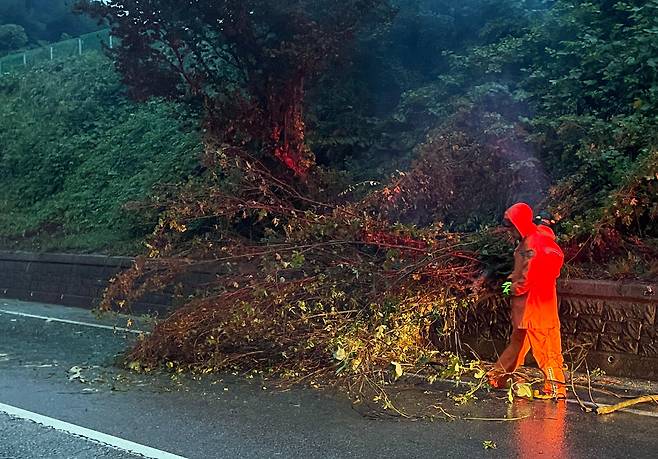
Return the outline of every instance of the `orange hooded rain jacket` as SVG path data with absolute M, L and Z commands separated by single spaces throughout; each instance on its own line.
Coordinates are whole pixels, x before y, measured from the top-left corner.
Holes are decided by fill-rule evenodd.
M 542 225 L 538 226 L 533 223 L 533 211 L 527 204 L 521 203 L 511 207 L 506 211 L 505 216 L 516 228 L 522 237 L 522 241 L 514 252 L 514 270 L 510 276 L 512 297 L 511 303 L 512 315 L 512 323 L 515 329 L 545 329 L 559 327 L 558 306 L 556 287 L 556 280 L 560 274 L 564 259 L 563 252 L 555 241 L 555 236 L 551 229 Z

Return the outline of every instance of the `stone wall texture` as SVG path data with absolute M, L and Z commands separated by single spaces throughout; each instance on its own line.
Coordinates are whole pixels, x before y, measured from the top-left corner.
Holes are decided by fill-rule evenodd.
M 613 282 L 609 281 L 567 279 L 559 281 L 558 286 L 562 340 L 565 359 L 570 364 L 581 362 L 580 370 L 599 368 L 609 375 L 635 377 L 658 380 L 658 283 Z M 464 312 L 459 319 L 462 341 L 482 356 L 492 359 L 503 350 L 511 329 L 508 304 L 505 300 L 497 299 L 488 301 Z
M 568 362 L 586 361 L 589 368 L 599 368 L 611 375 L 635 377 L 658 380 L 658 283 L 635 283 L 569 279 L 559 281 L 560 309 L 564 354 Z M 97 306 L 110 279 L 133 263 L 131 258 L 96 255 L 42 254 L 0 251 L 0 297 L 94 309 Z M 510 332 L 509 308 L 505 300 L 494 299 L 462 312 L 458 318 L 460 339 L 482 357 L 493 358 L 503 349 Z M 172 308 L 172 296 L 171 291 L 146 296 L 133 306 L 133 311 L 163 314 Z M 189 291 L 202 286 L 220 273 L 221 269 L 209 266 L 202 271 L 189 273 L 183 281 Z

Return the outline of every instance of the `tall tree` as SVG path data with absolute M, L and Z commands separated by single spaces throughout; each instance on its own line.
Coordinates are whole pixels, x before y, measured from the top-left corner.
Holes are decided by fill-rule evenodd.
M 6 52 L 15 50 L 23 47 L 28 43 L 28 38 L 23 27 L 15 24 L 2 24 L 0 27 L 0 55 Z
M 210 127 L 223 138 L 233 143 L 253 143 L 261 147 L 298 176 L 304 176 L 313 163 L 313 157 L 305 142 L 304 99 L 307 88 L 315 83 L 321 72 L 333 63 L 347 56 L 355 36 L 366 26 L 384 21 L 392 11 L 387 0 L 299 0 L 288 2 L 273 0 L 198 0 L 183 2 L 176 0 L 128 0 L 100 2 L 84 0 L 79 3 L 79 9 L 111 25 L 113 34 L 120 39 L 120 45 L 112 51 L 120 71 L 136 98 L 146 98 L 153 95 L 176 98 L 191 97 L 202 100 L 207 110 Z

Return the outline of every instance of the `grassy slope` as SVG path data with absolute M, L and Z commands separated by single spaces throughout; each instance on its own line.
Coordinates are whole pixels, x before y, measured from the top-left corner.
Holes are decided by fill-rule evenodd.
M 3 191 L 0 197 L 0 248 L 52 251 L 101 252 L 117 254 L 130 254 L 140 250 L 140 238 L 153 227 L 147 218 L 129 213 L 122 209 L 125 203 L 148 197 L 155 184 L 178 182 L 185 179 L 195 166 L 201 147 L 197 117 L 178 104 L 156 100 L 139 105 L 128 100 L 110 62 L 100 54 L 90 53 L 81 58 L 45 64 L 21 75 L 3 75 L 0 81 L 0 177 Z

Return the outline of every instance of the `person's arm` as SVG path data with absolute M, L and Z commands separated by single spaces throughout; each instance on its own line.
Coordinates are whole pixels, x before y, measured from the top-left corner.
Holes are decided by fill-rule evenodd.
M 520 252 L 520 256 L 518 260 L 514 260 L 519 262 L 520 266 L 515 271 L 516 274 L 512 280 L 512 284 L 511 291 L 514 296 L 520 296 L 525 294 L 529 291 L 534 279 L 536 268 L 535 264 L 536 258 L 536 254 L 535 250 L 528 248 L 523 248 Z

